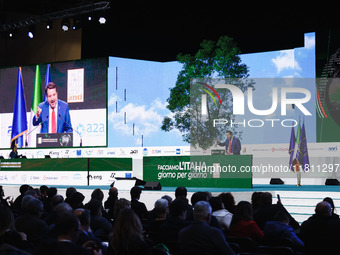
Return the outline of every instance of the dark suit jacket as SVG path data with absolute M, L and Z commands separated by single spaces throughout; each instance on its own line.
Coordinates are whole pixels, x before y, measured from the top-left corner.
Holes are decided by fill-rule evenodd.
M 15 219 L 15 226 L 17 231 L 26 233 L 27 237 L 27 240 L 34 244 L 36 244 L 46 237 L 48 233 L 48 227 L 47 223 L 43 220 L 35 216 L 28 214 L 24 214 Z
M 69 111 L 69 107 L 67 103 L 63 101 L 58 99 L 58 106 L 57 127 L 57 133 L 61 133 L 65 132 L 69 133 L 73 132 L 71 122 Z M 35 115 L 33 118 L 33 125 L 36 126 L 42 123 L 41 132 L 42 133 L 48 133 L 49 128 L 49 119 L 52 118 L 53 117 L 49 115 L 49 105 L 48 101 L 43 101 L 45 102 L 40 103 L 38 107 L 42 109 L 42 111 L 38 119 L 37 120 Z M 60 114 L 61 118 L 59 116 Z M 48 120 L 47 117 L 48 116 Z
M 239 139 L 235 137 L 233 137 L 232 140 L 231 149 L 231 153 L 235 155 L 240 155 L 241 148 L 241 144 Z M 229 145 L 229 141 L 227 138 L 226 141 L 222 143 L 218 143 L 218 145 L 223 146 L 225 146 L 226 150 L 227 153 Z
M 225 239 L 223 232 L 219 229 L 210 226 L 206 223 L 201 221 L 194 221 L 191 225 L 183 229 L 179 233 L 179 245 L 181 254 L 195 254 L 193 253 L 202 254 L 222 254 L 226 255 L 230 254 L 234 254 L 234 252 L 229 246 Z
M 74 254 L 81 255 L 92 255 L 92 253 L 88 250 L 80 246 L 78 246 L 70 242 L 60 241 L 57 244 L 57 249 L 59 254 L 68 255 L 76 255 Z
M 300 237 L 304 244 L 304 254 L 336 254 L 340 249 L 340 219 L 333 216 L 312 215 L 308 220 L 303 222 L 301 226 Z
M 140 202 L 136 199 L 132 199 L 131 202 L 131 209 L 138 215 L 141 220 L 146 219 L 148 215 L 148 211 L 144 203 Z

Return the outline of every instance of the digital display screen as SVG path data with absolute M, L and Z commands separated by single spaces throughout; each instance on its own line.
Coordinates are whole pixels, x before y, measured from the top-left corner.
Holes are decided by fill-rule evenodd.
M 41 84 L 41 103 L 44 103 L 45 85 L 45 79 L 48 73 L 50 77 L 49 81 L 57 85 L 57 99 L 60 100 L 58 106 L 64 105 L 65 108 L 60 109 L 56 116 L 56 125 L 66 127 L 61 132 L 73 132 L 73 147 L 84 146 L 107 146 L 107 130 L 106 126 L 107 120 L 107 78 L 108 62 L 107 58 L 100 58 L 96 59 L 78 60 L 73 61 L 53 63 L 49 64 L 49 74 L 48 71 L 48 64 L 39 64 Z M 13 116 L 19 66 L 8 68 L 0 69 L 0 148 L 10 148 Z M 28 127 L 25 142 L 26 147 L 36 147 L 36 137 L 37 133 L 49 133 L 52 116 L 48 111 L 49 103 L 48 99 L 44 104 L 39 104 L 40 107 L 45 104 L 43 118 L 40 123 L 45 121 L 46 126 L 40 125 L 34 126 L 30 128 L 32 121 L 31 111 L 34 86 L 36 79 L 37 65 L 21 66 L 21 72 L 26 106 Z M 66 111 L 69 117 L 65 118 Z M 32 139 L 34 142 L 27 143 Z

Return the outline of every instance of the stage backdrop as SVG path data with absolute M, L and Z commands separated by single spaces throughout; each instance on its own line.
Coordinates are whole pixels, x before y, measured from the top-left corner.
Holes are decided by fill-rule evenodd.
M 143 157 L 143 177 L 145 181 L 159 181 L 163 187 L 176 187 L 180 186 L 191 187 L 212 187 L 235 188 L 252 188 L 252 175 L 251 171 L 252 161 L 252 155 L 234 155 L 230 156 L 220 155 L 208 155 L 206 156 L 161 156 Z

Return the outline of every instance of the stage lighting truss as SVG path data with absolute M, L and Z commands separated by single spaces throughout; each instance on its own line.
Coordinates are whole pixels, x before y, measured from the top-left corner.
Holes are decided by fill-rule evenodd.
M 75 17 L 87 14 L 91 14 L 100 11 L 104 11 L 110 9 L 110 1 L 102 1 L 85 5 L 64 10 L 46 14 L 39 16 L 35 16 L 11 23 L 5 24 L 0 24 L 0 32 L 6 32 L 25 27 L 28 27 L 39 23 L 57 20 L 60 19 Z

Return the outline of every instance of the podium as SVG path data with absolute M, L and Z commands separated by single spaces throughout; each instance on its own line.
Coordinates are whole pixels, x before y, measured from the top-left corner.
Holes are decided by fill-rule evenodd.
M 43 133 L 41 134 L 37 134 L 36 139 L 36 145 L 38 148 L 51 147 L 73 147 L 73 133 Z

